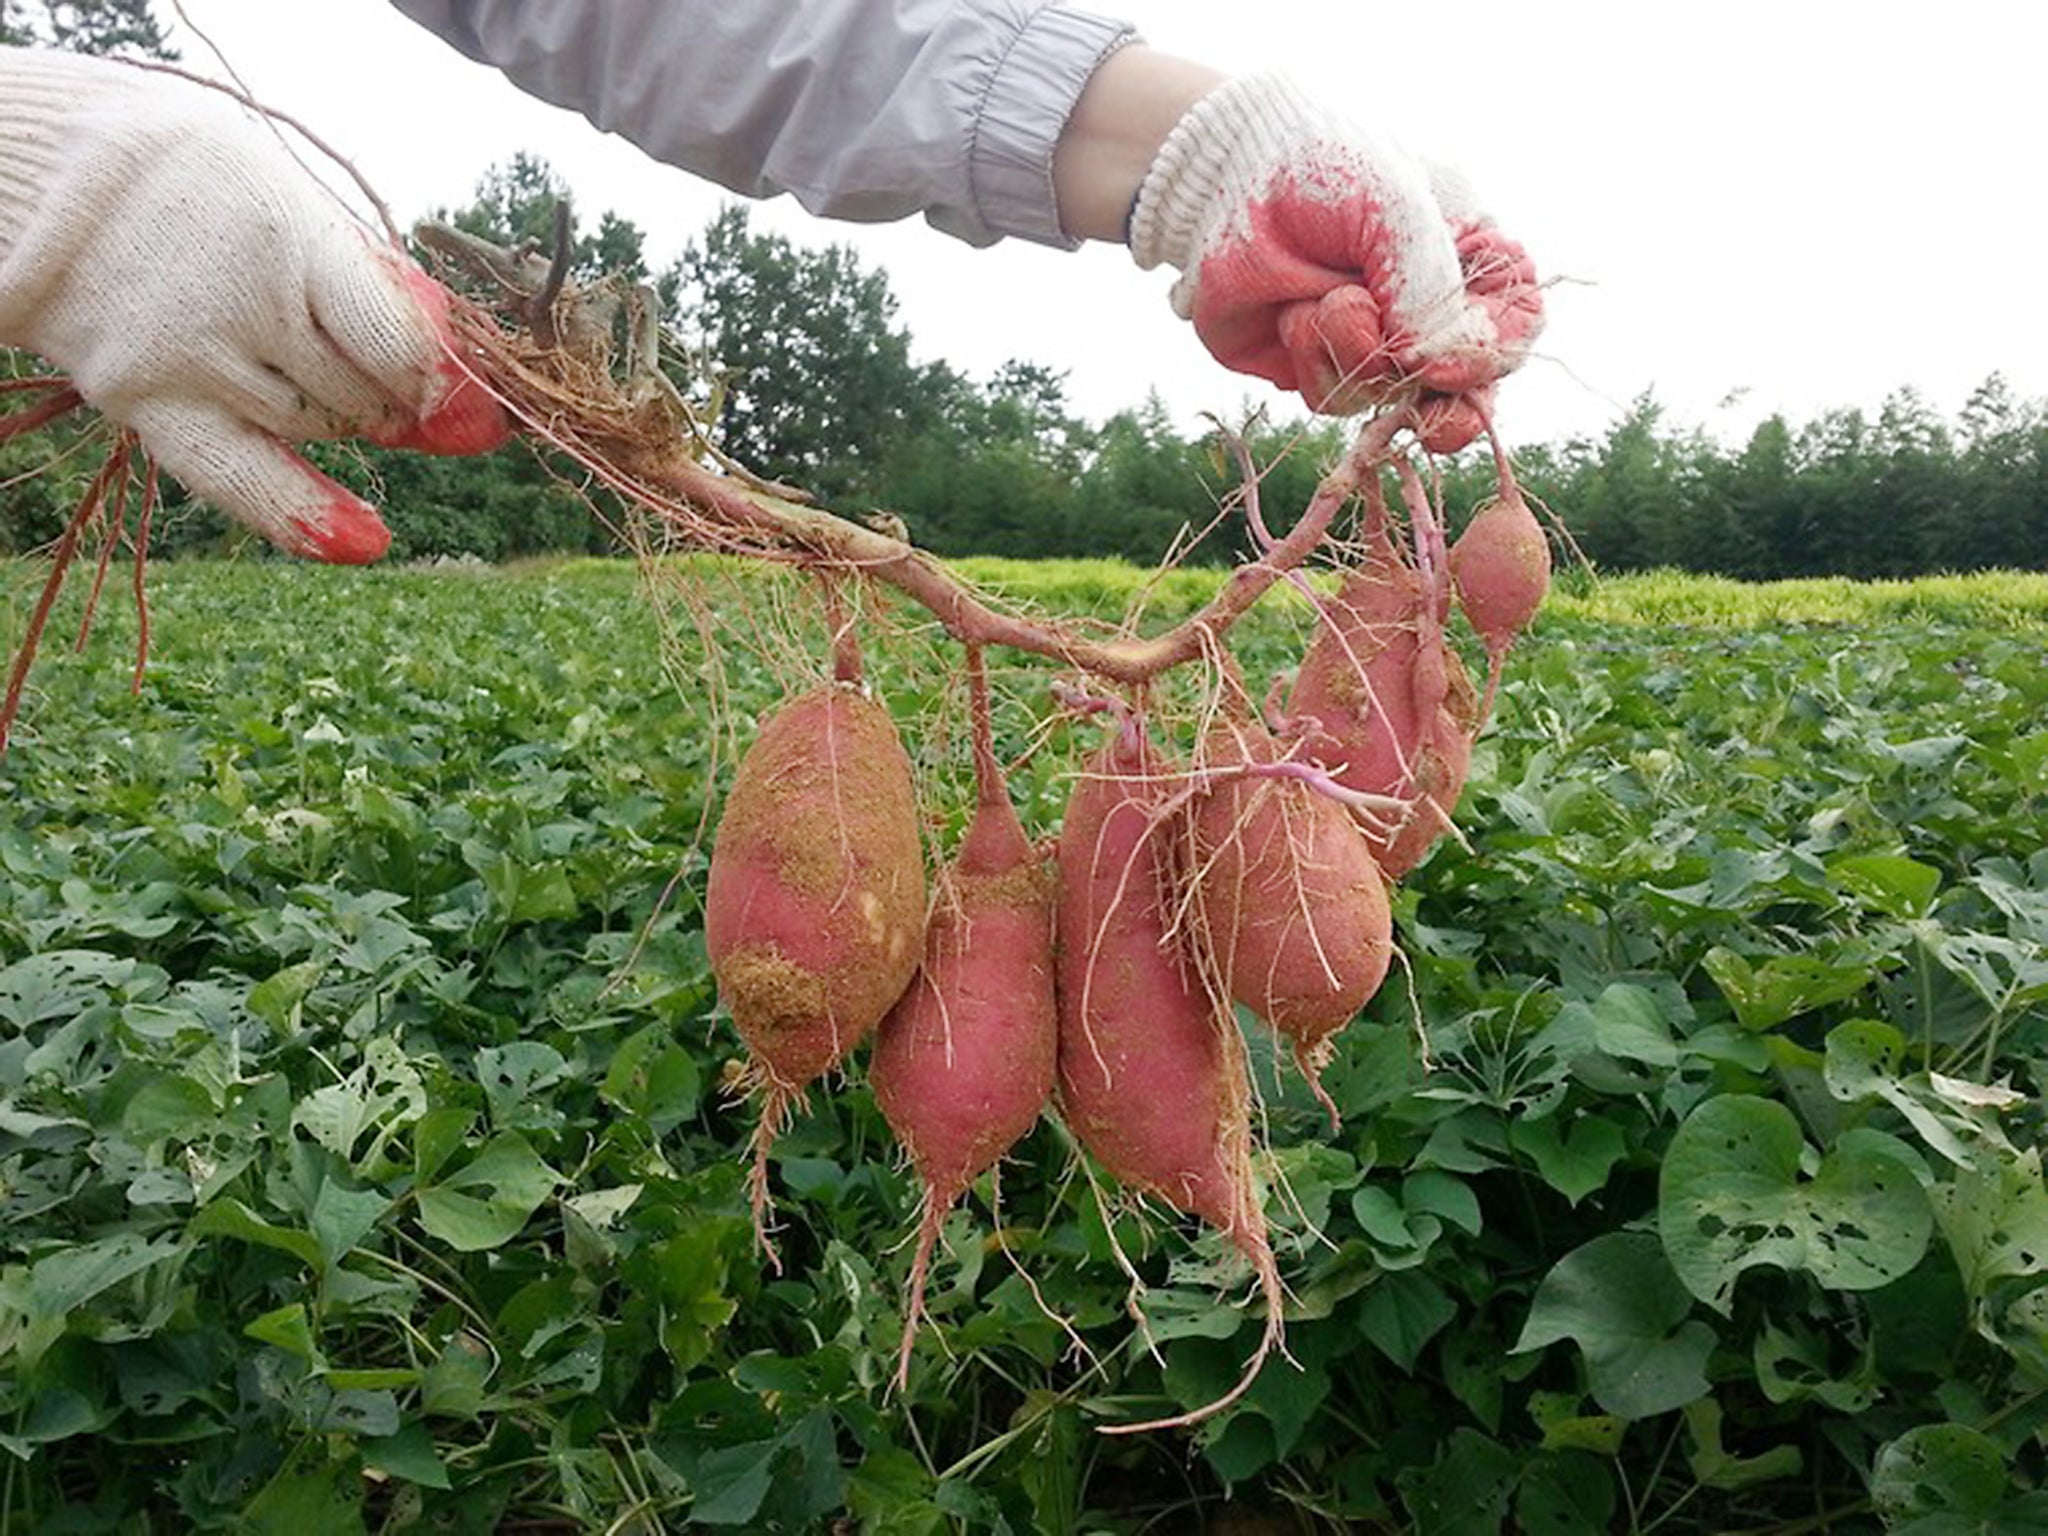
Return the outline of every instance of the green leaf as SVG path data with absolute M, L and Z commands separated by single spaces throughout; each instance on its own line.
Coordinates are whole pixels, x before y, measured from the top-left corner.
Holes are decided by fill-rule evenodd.
M 1647 1418 L 1686 1405 L 1708 1392 L 1705 1365 L 1717 1341 L 1713 1329 L 1700 1320 L 1688 1320 L 1693 1299 L 1664 1258 L 1654 1235 L 1611 1232 L 1588 1242 L 1560 1259 L 1539 1285 L 1515 1352 L 1539 1349 L 1568 1338 L 1577 1343 L 1586 1361 L 1590 1390 L 1603 1409 L 1627 1419 Z
M 136 962 L 89 950 L 56 950 L 30 956 L 0 971 L 0 1016 L 23 1032 L 39 1022 L 72 1016 L 128 982 L 137 972 Z
M 1677 1055 L 1666 1020 L 1654 994 L 1644 987 L 1618 982 L 1605 988 L 1592 1006 L 1593 1041 L 1599 1050 L 1609 1056 L 1657 1067 L 1675 1066 Z
M 665 1134 L 695 1116 L 703 1093 L 702 1071 L 695 1055 L 683 1046 L 670 1043 L 654 1054 L 641 1079 L 640 1112 L 657 1134 Z
M 475 1120 L 474 1111 L 458 1107 L 443 1107 L 430 1110 L 412 1128 L 415 1180 L 424 1183 L 431 1180 L 461 1146 Z
M 178 1254 L 180 1246 L 175 1238 L 147 1239 L 130 1231 L 50 1253 L 30 1268 L 27 1297 L 30 1322 L 63 1319 L 99 1294 Z
M 933 1504 L 934 1480 L 913 1452 L 891 1444 L 872 1448 L 848 1481 L 848 1504 L 853 1515 L 861 1522 L 860 1531 L 881 1536 L 949 1536 L 953 1523 Z M 1042 1504 L 1039 1511 L 1041 1528 L 1061 1536 L 1070 1536 L 1070 1530 L 1046 1521 Z M 1035 1459 L 1026 1466 L 1037 1466 Z
M 1981 1301 L 1996 1281 L 2048 1273 L 2048 1188 L 2044 1188 L 2039 1150 L 2031 1147 L 1983 1167 L 1959 1170 L 1949 1182 L 1933 1186 L 1926 1194 L 1971 1298 Z
M 1465 1180 L 1439 1170 L 1424 1170 L 1410 1175 L 1403 1181 L 1402 1203 L 1412 1215 L 1433 1215 L 1473 1236 L 1479 1235 L 1482 1224 L 1482 1217 L 1477 1198 Z
M 466 1418 L 476 1417 L 486 1404 L 486 1388 L 493 1370 L 492 1354 L 479 1342 L 466 1335 L 457 1335 L 449 1340 L 440 1354 L 426 1370 L 422 1383 L 422 1409 L 430 1415 Z
M 690 1512 L 694 1523 L 711 1526 L 747 1525 L 753 1521 L 772 1485 L 775 1459 L 783 1444 L 780 1438 L 707 1451 L 697 1459 L 689 1480 L 695 1496 Z
M 244 1326 L 243 1332 L 249 1337 L 274 1346 L 306 1362 L 317 1370 L 324 1369 L 324 1361 L 304 1305 L 292 1303 L 259 1316 Z
M 361 1479 L 352 1462 L 338 1462 L 317 1471 L 281 1475 L 270 1483 L 241 1511 L 241 1526 L 255 1536 L 308 1536 L 312 1531 L 334 1536 L 351 1536 L 364 1530 L 361 1508 Z
M 1510 1142 L 1514 1149 L 1530 1157 L 1544 1181 L 1573 1204 L 1604 1187 L 1615 1165 L 1627 1152 L 1626 1138 L 1620 1126 L 1602 1114 L 1583 1114 L 1566 1127 L 1556 1115 L 1537 1121 L 1516 1120 L 1509 1127 Z
M 521 1040 L 502 1047 L 487 1047 L 476 1054 L 476 1072 L 490 1106 L 494 1122 L 501 1123 L 517 1114 L 527 1103 L 561 1080 L 567 1063 L 558 1051 L 542 1042 Z
M 498 1248 L 517 1236 L 533 1213 L 561 1180 L 515 1131 L 496 1135 L 471 1162 L 438 1184 L 418 1192 L 421 1223 L 431 1235 L 464 1253 Z
M 381 1437 L 366 1437 L 359 1444 L 365 1467 L 429 1488 L 447 1490 L 452 1487 L 450 1475 L 435 1446 L 433 1438 L 424 1425 L 415 1421 L 406 1423 L 393 1434 Z
M 1872 1499 L 1889 1524 L 1927 1514 L 1953 1513 L 1974 1517 L 1988 1516 L 2004 1501 L 2008 1483 L 2007 1459 L 1996 1443 L 1980 1431 L 1953 1422 L 1919 1426 L 1882 1446 L 1873 1465 L 1870 1489 Z
M 393 1203 L 388 1197 L 375 1190 L 350 1191 L 331 1178 L 322 1183 L 310 1213 L 310 1224 L 328 1266 L 334 1266 L 363 1240 Z
M 1536 1391 L 1529 1396 L 1529 1414 L 1543 1432 L 1542 1449 L 1553 1452 L 1582 1451 L 1603 1456 L 1613 1456 L 1618 1452 L 1631 1421 L 1614 1413 L 1585 1413 L 1582 1396 L 1572 1393 Z
M 1737 1490 L 1796 1476 L 1804 1463 L 1800 1449 L 1794 1445 L 1782 1445 L 1749 1457 L 1736 1456 L 1726 1450 L 1721 1432 L 1724 1414 L 1717 1400 L 1708 1397 L 1688 1405 L 1684 1410 L 1687 1427 L 1695 1443 L 1687 1459 L 1695 1477 L 1706 1487 L 1725 1490 Z
M 1854 1415 L 1868 1409 L 1878 1396 L 1879 1384 L 1869 1349 L 1848 1378 L 1835 1378 L 1830 1372 L 1825 1342 L 1803 1330 L 1786 1331 L 1767 1321 L 1756 1336 L 1753 1358 L 1757 1381 L 1766 1398 L 1775 1403 L 1816 1400 L 1839 1413 Z
M 1941 870 L 1899 854 L 1848 855 L 1827 862 L 1828 873 L 1853 894 L 1886 915 L 1903 920 L 1919 918 L 1930 912 L 1941 883 Z
M 1864 1143 L 1840 1147 L 1822 1159 L 1812 1180 L 1802 1180 L 1800 1166 L 1805 1146 L 1796 1118 L 1780 1103 L 1743 1095 L 1723 1095 L 1700 1104 L 1674 1134 L 1661 1171 L 1657 1224 L 1671 1265 L 1692 1294 L 1727 1313 L 1740 1272 L 1761 1265 L 1805 1271 L 1830 1289 L 1867 1290 L 1897 1279 L 1916 1265 L 1931 1235 L 1934 1216 L 1909 1165 Z
M 400 1416 L 395 1396 L 387 1390 L 366 1390 L 350 1388 L 335 1391 L 320 1418 L 319 1428 L 345 1434 L 373 1438 L 387 1438 L 397 1433 L 400 1426 Z
M 1367 1291 L 1358 1308 L 1358 1326 L 1363 1336 L 1403 1370 L 1412 1370 L 1423 1347 L 1457 1316 L 1457 1305 L 1441 1285 L 1424 1275 L 1407 1272 L 1389 1273 Z
M 217 1106 L 207 1089 L 191 1078 L 166 1074 L 152 1077 L 129 1098 L 121 1113 L 122 1130 L 140 1146 L 150 1146 L 169 1137 L 188 1142 L 203 1135 L 213 1120 Z
M 318 984 L 327 967 L 326 960 L 311 960 L 282 968 L 250 990 L 247 997 L 247 1006 L 250 1012 L 286 1034 L 297 1033 L 304 1002 Z
M 337 1369 L 327 1371 L 323 1379 L 336 1390 L 379 1391 L 404 1389 L 419 1385 L 422 1373 L 408 1366 L 395 1368 Z
M 1896 1109 L 1929 1148 L 1956 1165 L 1970 1167 L 1980 1159 L 1977 1143 L 1988 1152 L 2010 1154 L 2009 1145 L 1981 1106 L 1968 1106 L 1969 1088 L 1943 1090 L 1927 1072 L 1902 1078 L 1898 1071 L 1909 1047 L 1902 1033 L 1886 1023 L 1854 1019 L 1830 1030 L 1826 1043 L 1825 1079 L 1830 1093 L 1840 1101 L 1854 1103 L 1877 1099 Z M 1996 1089 L 1980 1095 L 1995 1100 Z
M 1515 1506 L 1518 1528 L 1526 1536 L 1602 1536 L 1614 1528 L 1615 1478 L 1602 1458 L 1612 1453 L 1602 1451 L 1594 1455 L 1566 1454 L 1543 1457 L 1527 1469 L 1517 1490 Z
M 1540 1045 L 1564 1059 L 1584 1066 L 1588 1056 L 1667 1069 L 1676 1064 L 1677 1052 L 1667 1020 L 1655 994 L 1633 983 L 1612 983 L 1590 1003 L 1577 1000 L 1566 1003 L 1538 1037 Z
M 232 1197 L 220 1197 L 208 1204 L 188 1223 L 187 1232 L 194 1236 L 226 1236 L 285 1252 L 316 1268 L 323 1266 L 327 1259 L 318 1241 L 308 1233 L 269 1222 L 259 1217 L 239 1200 Z
M 354 1160 L 356 1145 L 370 1129 L 388 1134 L 419 1119 L 427 1110 L 425 1091 L 418 1072 L 394 1040 L 380 1039 L 368 1044 L 363 1064 L 345 1079 L 316 1090 L 299 1101 L 291 1116 L 294 1128 L 305 1130 L 316 1143 L 344 1160 Z
M 1703 957 L 1702 966 L 1732 1006 L 1743 1029 L 1764 1031 L 1795 1017 L 1858 994 L 1877 979 L 1868 967 L 1837 965 L 1804 955 L 1776 956 L 1755 963 L 1727 948 L 1715 947 Z
M 1451 1433 L 1437 1462 L 1426 1471 L 1406 1473 L 1399 1479 L 1412 1530 L 1438 1536 L 1498 1536 L 1521 1468 L 1521 1457 L 1495 1441 L 1460 1426 Z

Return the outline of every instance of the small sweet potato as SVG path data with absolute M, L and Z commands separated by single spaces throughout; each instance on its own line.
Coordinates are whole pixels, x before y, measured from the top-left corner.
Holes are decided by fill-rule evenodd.
M 1462 611 L 1491 654 L 1506 650 L 1534 617 L 1547 593 L 1553 569 L 1548 537 L 1511 480 L 1504 483 L 1501 494 L 1478 511 L 1449 551 L 1449 569 Z
M 1051 873 L 1031 844 L 1001 785 L 984 779 L 981 798 L 962 845 L 939 881 L 919 973 L 879 1028 L 868 1074 L 879 1106 L 921 1177 L 924 1187 L 897 1380 L 906 1381 L 931 1255 L 946 1213 L 966 1188 L 1029 1131 L 1052 1094 L 1056 1044 Z

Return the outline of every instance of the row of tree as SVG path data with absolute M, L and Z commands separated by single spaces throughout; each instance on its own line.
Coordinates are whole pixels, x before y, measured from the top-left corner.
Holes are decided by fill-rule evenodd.
M 1224 561 L 1244 552 L 1243 519 L 1219 512 L 1236 470 L 1213 437 L 1181 430 L 1156 398 L 1096 422 L 1073 412 L 1060 373 L 1019 360 L 980 380 L 915 355 L 884 271 L 864 267 L 850 246 L 806 247 L 755 228 L 742 205 L 722 210 L 667 270 L 653 271 L 638 226 L 609 212 L 571 246 L 576 274 L 621 273 L 654 289 L 677 344 L 668 365 L 683 388 L 718 400 L 717 435 L 734 458 L 852 514 L 882 509 L 902 519 L 918 544 L 944 555 L 1119 556 L 1148 562 L 1198 534 L 1189 559 Z M 1997 567 L 2048 568 L 2048 403 L 2019 398 L 1995 376 L 1949 421 L 1909 390 L 1896 393 L 1874 416 L 1846 409 L 1797 426 L 1774 416 L 1738 447 L 1669 421 L 1655 399 L 1645 395 L 1603 435 L 1517 450 L 1524 485 L 1557 513 L 1594 564 L 1612 570 L 1666 566 L 1752 578 L 1831 574 L 1872 577 Z M 487 559 L 610 548 L 611 536 L 557 467 L 523 447 L 478 460 L 440 461 L 352 445 L 316 450 L 324 465 L 386 507 L 402 558 L 471 554 Z M 69 428 L 0 445 L 0 552 L 28 550 L 53 536 L 75 498 L 88 456 L 61 456 Z M 441 217 L 499 242 L 549 244 L 563 187 L 543 162 L 521 155 L 483 178 L 470 205 Z M 1304 419 L 1248 424 L 1242 435 L 1263 467 L 1263 511 L 1278 526 L 1308 503 L 1318 471 L 1342 445 L 1345 424 Z M 157 525 L 159 553 L 215 551 L 231 532 L 206 509 L 184 506 Z M 1491 462 L 1472 452 L 1446 466 L 1453 516 L 1474 507 L 1491 486 Z M 24 480 L 21 471 L 54 460 L 56 468 Z

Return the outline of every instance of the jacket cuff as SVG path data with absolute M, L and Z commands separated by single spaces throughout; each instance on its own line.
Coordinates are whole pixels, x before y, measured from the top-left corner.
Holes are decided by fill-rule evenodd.
M 1059 138 L 1085 86 L 1104 59 L 1138 38 L 1129 24 L 1054 5 L 1037 10 L 1028 17 L 993 70 L 975 116 L 975 128 L 969 148 L 969 183 L 980 219 L 991 236 L 1013 236 L 1066 250 L 1082 244 L 1061 229 L 1053 183 L 1053 154 Z

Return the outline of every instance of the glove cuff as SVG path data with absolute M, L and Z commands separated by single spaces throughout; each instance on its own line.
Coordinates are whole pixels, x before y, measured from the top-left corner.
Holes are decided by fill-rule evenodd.
M 1282 162 L 1289 148 L 1320 128 L 1325 115 L 1291 81 L 1272 75 L 1252 75 L 1229 80 L 1188 108 L 1162 145 L 1138 191 L 1130 219 L 1130 250 L 1140 268 L 1168 265 L 1183 273 L 1192 269 L 1219 223 L 1243 210 L 1263 177 Z

